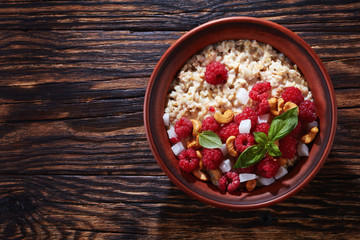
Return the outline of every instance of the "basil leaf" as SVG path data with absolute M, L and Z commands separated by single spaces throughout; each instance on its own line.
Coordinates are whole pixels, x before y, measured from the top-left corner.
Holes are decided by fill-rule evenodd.
M 256 132 L 252 133 L 254 134 L 255 141 L 259 144 L 260 144 L 264 145 L 268 143 L 268 138 L 266 134 L 262 132 Z
M 245 168 L 250 166 L 258 162 L 265 156 L 266 152 L 264 145 L 253 145 L 242 152 L 234 166 L 234 168 Z
M 205 131 L 199 134 L 199 142 L 202 147 L 207 148 L 219 148 L 223 145 L 220 138 L 219 138 L 217 134 L 212 131 Z
M 280 150 L 277 145 L 273 142 L 270 142 L 268 145 L 267 151 L 269 155 L 270 153 L 270 155 L 275 157 L 277 156 L 281 156 L 282 154 Z
M 268 133 L 268 137 L 270 141 L 275 141 L 280 139 L 284 137 L 288 134 L 297 126 L 298 122 L 298 117 L 297 115 L 298 107 L 291 109 L 284 113 L 274 118 L 272 122 Z

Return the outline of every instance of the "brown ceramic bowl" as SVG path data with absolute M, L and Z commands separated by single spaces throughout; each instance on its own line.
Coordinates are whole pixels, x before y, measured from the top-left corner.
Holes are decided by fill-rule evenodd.
M 233 17 L 212 21 L 202 25 L 186 33 L 173 44 L 164 54 L 156 66 L 151 76 L 146 92 L 144 106 L 144 119 L 147 137 L 155 159 L 172 182 L 189 195 L 203 202 L 224 208 L 233 209 L 251 209 L 270 206 L 288 198 L 296 193 L 312 180 L 324 163 L 330 151 L 335 134 L 337 113 L 335 96 L 331 80 L 321 60 L 306 42 L 293 32 L 275 23 L 261 19 L 246 17 Z M 222 194 L 218 192 L 217 188 L 208 183 L 201 182 L 191 175 L 181 172 L 178 166 L 178 160 L 172 152 L 162 117 L 164 112 L 167 95 L 170 84 L 187 59 L 208 45 L 221 41 L 236 39 L 252 39 L 272 45 L 276 49 L 283 53 L 297 65 L 306 79 L 312 92 L 318 115 L 320 131 L 315 140 L 308 158 L 301 158 L 285 177 L 268 186 L 261 187 L 249 193 L 244 193 L 240 195 Z

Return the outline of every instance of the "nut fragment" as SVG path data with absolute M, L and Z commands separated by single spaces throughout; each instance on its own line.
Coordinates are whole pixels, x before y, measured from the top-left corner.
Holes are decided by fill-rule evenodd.
M 295 103 L 291 102 L 286 102 L 284 105 L 283 109 L 284 111 L 285 112 L 293 108 L 297 107 L 297 105 Z M 299 107 L 297 110 L 297 115 L 299 115 Z
M 209 181 L 210 179 L 208 175 L 202 171 L 200 170 L 195 169 L 195 170 L 192 171 L 192 174 L 198 179 L 204 181 Z
M 280 166 L 285 166 L 287 163 L 288 159 L 283 157 L 279 157 L 278 159 L 277 157 L 277 161 Z
M 246 188 L 249 192 L 253 190 L 254 188 L 255 190 L 256 185 L 256 181 L 257 180 L 253 179 L 246 182 Z
M 199 135 L 198 135 L 195 137 L 197 138 L 191 141 L 189 140 L 187 143 L 187 148 L 191 148 L 195 150 L 199 149 L 201 146 L 199 142 Z
M 201 122 L 195 119 L 191 119 L 190 121 L 191 121 L 193 125 L 193 129 L 192 134 L 194 137 L 198 135 L 201 131 L 202 130 L 202 126 Z
M 311 143 L 314 139 L 319 130 L 317 127 L 313 127 L 312 129 L 311 127 L 311 130 L 301 138 L 301 141 L 305 143 L 306 144 Z
M 198 169 L 201 170 L 205 167 L 204 166 L 202 159 L 202 154 L 198 149 L 196 152 L 198 158 L 200 159 Z
M 229 109 L 227 110 L 222 114 L 220 113 L 215 113 L 214 116 L 215 119 L 218 123 L 223 124 L 229 123 L 233 121 L 234 115 L 233 111 Z
M 218 185 L 218 181 L 221 177 L 222 175 L 222 171 L 220 169 L 217 169 L 213 170 L 208 170 L 208 173 L 210 177 L 210 181 L 213 182 L 211 183 L 217 186 Z
M 278 98 L 271 98 L 269 101 L 270 108 L 270 112 L 275 116 L 281 115 L 279 114 L 282 112 L 284 105 L 284 100 L 282 98 L 276 99 Z
M 234 142 L 236 138 L 235 136 L 230 136 L 226 141 L 226 145 L 228 152 L 231 156 L 236 157 L 239 155 L 239 152 L 236 151 L 234 146 Z

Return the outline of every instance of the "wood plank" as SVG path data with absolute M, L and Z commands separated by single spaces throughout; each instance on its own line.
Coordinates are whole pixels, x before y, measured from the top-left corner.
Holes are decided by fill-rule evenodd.
M 191 198 L 172 185 L 166 177 L 74 176 L 35 176 L 6 176 L 0 177 L 1 205 L 0 213 L 1 229 L 0 234 L 1 238 L 8 237 L 25 236 L 34 238 L 38 236 L 46 236 L 50 238 L 59 238 L 70 231 L 105 233 L 124 235 L 129 233 L 151 236 L 162 239 L 169 237 L 190 237 L 194 230 L 194 226 L 202 231 L 197 231 L 197 237 L 225 237 L 234 236 L 247 239 L 252 231 L 258 237 L 264 237 L 270 233 L 273 237 L 294 234 L 299 237 L 305 237 L 314 234 L 314 239 L 320 239 L 326 236 L 338 237 L 357 236 L 359 229 L 355 227 L 359 220 L 356 216 L 356 208 L 359 204 L 355 196 L 360 192 L 356 187 L 346 192 L 341 191 L 344 184 L 352 184 L 357 181 L 355 176 L 344 179 L 330 177 L 328 183 L 320 182 L 316 179 L 298 194 L 282 203 L 272 207 L 254 211 L 237 212 L 220 209 L 205 205 Z M 319 228 L 323 234 L 317 235 Z M 234 233 L 233 229 L 239 230 Z
M 261 17 L 278 23 L 297 31 L 359 31 L 360 26 L 357 14 L 360 8 L 359 1 L 326 1 L 326 4 L 306 0 L 294 1 L 242 1 L 238 2 L 217 0 L 210 3 L 204 0 L 200 1 L 155 1 L 157 2 L 143 0 L 134 2 L 130 1 L 101 1 L 89 0 L 80 2 L 66 1 L 45 1 L 40 2 L 28 1 L 2 1 L 2 6 L 0 10 L 0 29 L 22 29 L 26 30 L 37 29 L 106 29 L 110 30 L 119 29 L 139 31 L 148 30 L 188 30 L 208 21 L 222 17 L 241 16 Z
M 145 134 L 145 130 L 143 126 L 142 113 L 126 114 L 122 116 L 73 119 L 52 121 L 38 121 L 7 123 L 0 124 L 0 159 L 1 165 L 0 174 L 90 174 L 113 175 L 164 175 L 152 156 Z M 360 146 L 360 122 L 358 117 L 359 107 L 352 108 L 340 108 L 338 114 L 337 134 L 329 157 L 327 161 L 330 165 L 325 166 L 328 171 L 337 175 L 337 171 L 348 167 L 353 169 L 359 174 L 359 162 L 360 154 L 356 146 Z
M 357 180 L 357 176 L 351 176 L 346 179 L 329 177 L 327 183 L 318 180 L 325 171 L 321 171 L 318 177 L 298 194 L 286 201 L 275 206 L 254 211 L 231 211 L 215 208 L 194 200 L 172 185 L 166 177 L 76 176 L 4 176 L 0 177 L 1 206 L 0 211 L 0 238 L 5 238 L 25 236 L 29 238 L 43 237 L 50 238 L 59 238 L 71 232 L 81 235 L 85 232 L 96 234 L 118 234 L 122 236 L 129 234 L 136 234 L 150 236 L 161 239 L 182 237 L 180 238 L 193 237 L 196 225 L 196 238 L 202 238 L 208 237 L 219 238 L 234 237 L 243 239 L 263 238 L 270 234 L 273 240 L 275 237 L 295 235 L 303 238 L 308 237 L 313 239 L 347 237 L 356 236 L 360 233 L 358 228 L 354 227 L 359 223 L 356 208 L 359 204 L 355 196 L 360 193 L 358 188 L 350 188 L 347 192 L 342 191 L 344 184 L 354 184 Z
M 31 88 L 36 85 L 47 83 L 58 83 L 67 82 L 71 83 L 95 81 L 107 81 L 120 80 L 115 84 L 124 86 L 128 84 L 135 86 L 134 82 L 139 82 L 144 88 L 157 62 L 169 46 L 185 32 L 144 32 L 114 31 L 50 31 L 46 32 L 40 31 L 1 31 L 0 46 L 0 71 L 1 77 L 0 86 L 21 86 L 25 88 Z M 340 34 L 336 32 L 297 32 L 301 37 L 312 46 L 324 63 L 328 70 L 336 88 L 347 88 L 360 87 L 360 82 L 352 80 L 359 77 L 357 69 L 359 63 L 360 43 L 358 34 L 348 32 Z

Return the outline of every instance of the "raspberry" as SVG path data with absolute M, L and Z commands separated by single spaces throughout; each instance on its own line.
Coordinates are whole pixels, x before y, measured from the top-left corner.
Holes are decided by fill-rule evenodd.
M 261 115 L 269 112 L 270 111 L 270 107 L 269 103 L 267 99 L 261 99 L 263 100 L 259 103 L 255 105 L 255 111 L 257 115 Z
M 211 106 L 207 109 L 211 112 L 215 112 L 215 108 L 212 106 Z
M 210 84 L 216 85 L 217 84 L 223 84 L 227 80 L 228 74 L 228 73 L 225 67 L 226 66 L 219 62 L 217 62 L 216 61 L 207 65 L 205 73 L 205 80 Z
M 245 134 L 239 134 L 235 140 L 235 147 L 237 151 L 242 152 L 247 148 L 253 145 L 254 145 L 255 141 L 253 136 L 252 135 L 248 133 L 243 133 Z
M 234 136 L 238 136 L 239 132 L 239 128 L 237 124 L 235 123 L 229 123 L 222 126 L 219 131 L 219 135 L 222 141 L 225 142 L 229 138 L 227 137 Z
M 294 103 L 299 106 L 301 102 L 305 101 L 301 91 L 298 88 L 294 87 L 287 87 L 284 91 L 281 96 L 283 99 L 285 103 L 289 101 Z
M 268 82 L 259 82 L 261 83 L 257 83 L 254 85 L 249 93 L 249 96 L 252 100 L 260 102 L 264 99 L 267 99 L 268 95 L 268 92 L 271 88 L 271 84 Z
M 255 173 L 256 168 L 254 167 L 257 165 L 252 165 L 252 166 L 245 168 L 239 168 L 235 170 L 240 174 L 241 173 Z
M 296 127 L 289 133 L 289 135 L 295 137 L 295 138 L 299 136 L 302 132 L 302 125 L 300 121 L 298 121 L 298 123 Z
M 179 166 L 182 171 L 187 172 L 191 172 L 197 168 L 199 164 L 200 160 L 197 156 L 195 149 L 190 148 L 180 153 L 179 158 Z
M 170 138 L 170 142 L 173 144 L 175 144 L 181 141 L 182 140 L 178 137 L 172 137 L 174 138 Z
M 261 176 L 265 178 L 269 178 L 274 177 L 277 173 L 279 169 L 280 166 L 279 166 L 278 162 L 271 158 L 266 158 L 257 164 L 257 173 Z
M 300 120 L 304 123 L 308 123 L 316 120 L 317 118 L 315 105 L 312 101 L 308 100 L 306 100 L 300 104 L 299 109 L 299 116 Z
M 209 116 L 205 118 L 202 123 L 202 130 L 205 131 L 209 130 L 215 132 L 217 132 L 220 128 L 220 124 L 216 121 L 214 117 L 210 116 Z
M 262 132 L 266 134 L 267 136 L 270 126 L 268 123 L 261 123 L 257 125 L 254 131 L 255 132 Z
M 220 149 L 218 148 L 213 149 L 203 148 L 201 152 L 203 156 L 202 160 L 204 164 L 204 166 L 208 169 L 213 170 L 217 169 L 223 160 L 223 155 Z
M 257 116 L 254 110 L 248 107 L 245 107 L 242 113 L 239 114 L 235 116 L 235 123 L 239 125 L 242 120 L 250 119 L 251 121 L 252 130 L 256 125 L 257 121 Z
M 236 172 L 228 171 L 230 172 L 226 172 L 219 180 L 218 183 L 218 187 L 221 192 L 225 192 L 226 190 L 226 189 L 230 192 L 234 192 L 240 185 L 240 181 L 239 176 Z
M 184 138 L 190 135 L 193 126 L 191 121 L 188 119 L 184 117 L 183 117 L 175 123 L 175 131 L 178 137 L 180 138 Z
M 296 148 L 297 142 L 297 140 L 292 136 L 289 135 L 280 140 L 279 144 L 279 148 L 282 154 L 282 157 L 290 159 L 294 157 L 297 152 L 297 146 Z

